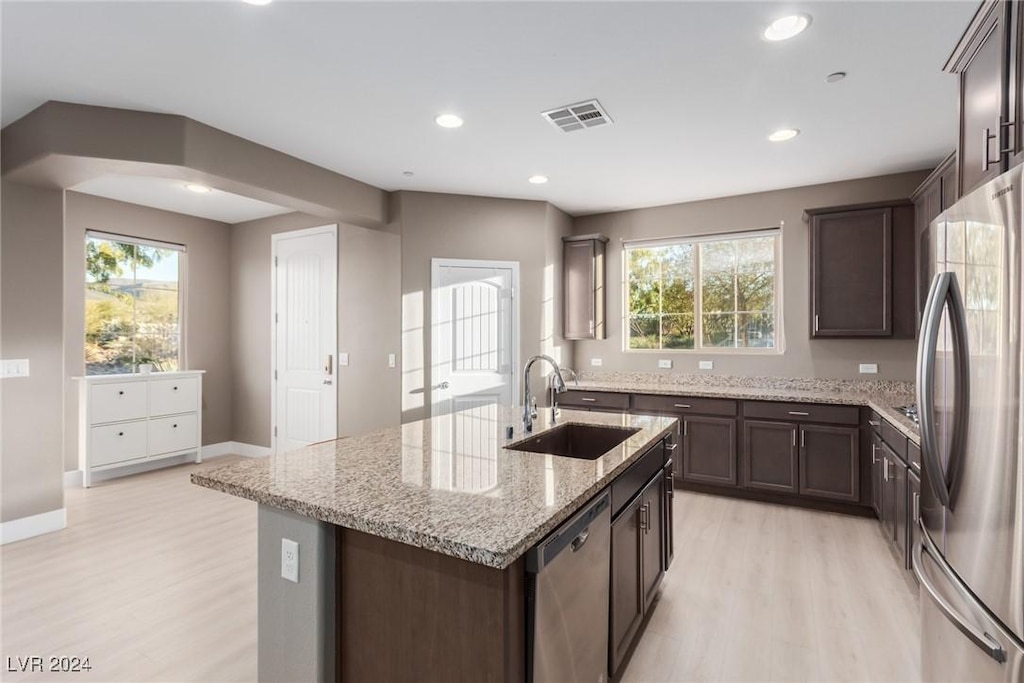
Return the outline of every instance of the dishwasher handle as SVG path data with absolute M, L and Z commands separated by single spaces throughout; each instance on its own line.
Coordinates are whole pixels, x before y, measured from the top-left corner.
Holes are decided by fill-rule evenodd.
M 586 542 L 589 537 L 589 526 L 577 536 L 573 540 L 570 545 L 572 552 L 575 552 L 581 549 Z

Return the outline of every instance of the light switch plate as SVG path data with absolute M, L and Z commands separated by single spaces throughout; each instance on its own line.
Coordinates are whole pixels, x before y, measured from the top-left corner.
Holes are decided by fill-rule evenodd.
M 388 368 L 395 368 L 397 363 L 396 354 L 394 353 L 388 353 Z
M 349 353 L 338 353 L 338 362 L 339 366 L 349 366 Z
M 877 364 L 871 363 L 861 363 L 859 366 L 859 372 L 862 374 L 878 374 L 878 368 Z
M 658 359 L 658 369 L 671 369 L 673 366 L 673 361 L 670 359 Z
M 292 582 L 298 583 L 299 579 L 299 547 L 297 542 L 286 538 L 282 538 L 281 545 L 281 577 Z
M 591 358 L 591 366 L 595 366 L 595 367 L 604 365 L 603 364 L 603 359 L 601 358 Z
M 2 369 L 0 369 L 0 377 L 6 378 L 23 377 L 28 377 L 30 373 L 29 368 L 29 359 L 9 359 L 2 361 Z
M 714 362 L 710 360 L 700 360 L 699 363 L 699 369 L 704 370 L 712 370 L 714 367 Z

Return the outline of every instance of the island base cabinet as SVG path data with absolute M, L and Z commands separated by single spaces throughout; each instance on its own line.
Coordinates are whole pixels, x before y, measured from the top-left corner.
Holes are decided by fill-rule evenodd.
M 338 529 L 338 662 L 339 680 L 348 683 L 371 681 L 415 681 L 419 683 L 462 681 L 524 682 L 525 678 L 525 569 L 522 557 L 503 571 L 348 529 Z

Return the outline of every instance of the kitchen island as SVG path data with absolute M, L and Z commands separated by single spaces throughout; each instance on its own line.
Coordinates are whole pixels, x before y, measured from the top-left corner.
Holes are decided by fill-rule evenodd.
M 557 422 L 635 428 L 637 432 L 598 458 L 587 460 L 508 449 L 532 436 L 522 432 L 521 409 L 492 404 L 368 434 L 315 444 L 289 453 L 194 473 L 192 483 L 259 502 L 259 667 L 261 680 L 367 680 L 520 681 L 526 679 L 526 553 L 561 523 L 617 480 L 635 470 L 631 467 L 674 432 L 674 417 L 563 411 Z M 281 539 L 299 541 L 298 583 L 281 578 Z M 533 436 L 554 427 L 548 410 L 535 421 Z

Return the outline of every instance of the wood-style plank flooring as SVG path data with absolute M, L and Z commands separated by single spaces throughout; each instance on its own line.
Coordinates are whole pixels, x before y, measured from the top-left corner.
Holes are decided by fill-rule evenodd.
M 3 665 L 9 657 L 40 655 L 88 656 L 93 669 L 89 674 L 1 674 L 4 681 L 256 681 L 256 507 L 253 503 L 190 485 L 187 465 L 105 482 L 88 490 L 67 491 L 69 527 L 63 531 L 5 546 L 0 553 Z M 646 628 L 623 677 L 623 682 L 782 681 L 899 683 L 919 681 L 917 599 L 887 549 L 874 521 L 677 491 L 676 504 L 676 557 Z

